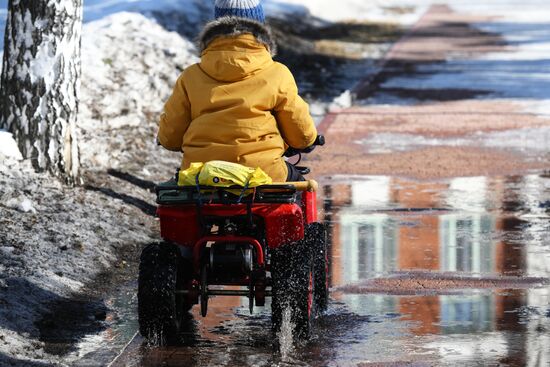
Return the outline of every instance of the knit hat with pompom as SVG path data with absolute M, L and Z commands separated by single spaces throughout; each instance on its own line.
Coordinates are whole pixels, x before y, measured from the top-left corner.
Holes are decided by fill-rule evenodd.
M 215 5 L 215 17 L 216 19 L 227 16 L 245 18 L 251 19 L 263 23 L 265 22 L 265 18 L 262 5 L 260 4 L 260 0 L 216 0 Z

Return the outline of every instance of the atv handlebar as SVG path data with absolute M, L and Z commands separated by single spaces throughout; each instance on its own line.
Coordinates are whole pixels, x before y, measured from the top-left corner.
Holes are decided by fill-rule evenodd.
M 325 144 L 325 139 L 324 135 L 318 135 L 314 143 L 314 145 L 319 146 L 324 146 Z
M 306 153 L 306 154 L 312 152 L 315 148 L 317 146 L 321 146 L 325 145 L 325 137 L 322 135 L 317 135 L 316 139 L 312 145 L 303 149 L 297 149 L 290 147 L 285 151 L 284 156 L 289 157 L 291 157 L 299 154 Z

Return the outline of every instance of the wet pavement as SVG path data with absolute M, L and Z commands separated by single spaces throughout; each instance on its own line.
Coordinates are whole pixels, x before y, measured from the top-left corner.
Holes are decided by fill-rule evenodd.
M 541 174 L 523 177 L 471 177 L 429 183 L 383 177 L 373 177 L 332 187 L 332 192 L 349 192 L 328 202 L 333 209 L 333 277 L 334 297 L 345 303 L 355 313 L 380 316 L 394 313 L 400 322 L 397 349 L 404 360 L 426 361 L 438 365 L 546 365 L 550 360 L 548 327 L 550 259 L 550 244 L 546 238 L 550 227 L 548 201 L 550 193 L 550 180 Z M 365 344 L 362 358 L 378 362 L 395 360 L 395 356 L 365 356 L 370 348 Z

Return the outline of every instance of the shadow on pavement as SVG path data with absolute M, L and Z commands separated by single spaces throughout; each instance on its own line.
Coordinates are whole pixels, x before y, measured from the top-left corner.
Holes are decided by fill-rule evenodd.
M 85 336 L 104 329 L 104 323 L 107 313 L 107 309 L 102 300 L 84 295 L 73 298 L 66 298 L 51 292 L 23 278 L 10 278 L 6 280 L 7 288 L 0 299 L 3 306 L 0 312 L 0 327 L 19 333 L 26 333 L 29 338 L 37 339 L 45 343 L 44 351 L 50 354 L 63 355 L 71 351 L 75 344 Z M 11 358 L 0 355 L 0 366 L 10 365 L 10 360 L 4 361 L 1 358 Z M 14 359 L 13 363 L 21 363 Z M 4 312 L 9 313 L 5 317 Z M 15 364 L 18 366 L 27 364 Z

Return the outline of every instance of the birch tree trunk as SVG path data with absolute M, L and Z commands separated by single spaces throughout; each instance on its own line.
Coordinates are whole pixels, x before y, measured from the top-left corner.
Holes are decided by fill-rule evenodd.
M 79 171 L 79 158 L 76 134 L 81 67 L 80 56 L 80 49 L 82 22 L 82 0 L 9 0 L 5 39 L 0 95 L 0 126 L 12 132 L 24 157 L 31 159 L 34 167 L 40 171 L 47 170 L 72 182 L 78 179 Z

